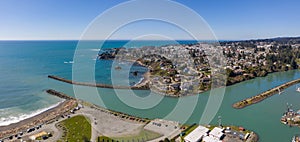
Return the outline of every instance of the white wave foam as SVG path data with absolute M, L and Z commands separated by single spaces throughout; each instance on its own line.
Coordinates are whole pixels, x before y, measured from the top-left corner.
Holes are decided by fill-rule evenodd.
M 19 116 L 15 116 L 1 117 L 0 120 L 0 126 L 6 126 L 11 124 L 16 123 L 21 121 L 35 116 L 44 112 L 57 106 L 63 102 L 65 100 L 61 101 L 49 107 L 41 109 L 35 110 L 37 111 L 32 112 L 29 114 L 19 114 Z
M 100 52 L 99 51 L 101 50 L 99 49 L 90 49 L 90 51 Z
M 73 64 L 75 62 L 73 61 L 64 61 L 65 64 Z
M 144 79 L 144 77 L 143 77 L 141 78 L 140 78 L 139 82 L 136 83 L 132 86 L 136 86 L 140 84 L 140 82 L 141 84 Z

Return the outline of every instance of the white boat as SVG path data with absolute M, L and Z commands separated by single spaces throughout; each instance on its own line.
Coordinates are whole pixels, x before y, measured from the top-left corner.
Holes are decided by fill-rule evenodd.
M 277 88 L 279 95 L 283 92 L 280 91 L 280 88 Z
M 297 87 L 296 91 L 299 92 L 300 92 L 300 87 Z
M 300 88 L 297 83 L 296 87 L 296 91 L 299 92 L 300 92 Z
M 300 142 L 300 138 L 297 134 L 296 136 L 293 136 L 292 141 L 293 142 Z

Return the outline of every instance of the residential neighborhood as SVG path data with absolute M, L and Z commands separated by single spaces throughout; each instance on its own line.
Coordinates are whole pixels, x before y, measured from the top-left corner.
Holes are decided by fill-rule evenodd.
M 114 48 L 101 50 L 97 58 L 101 60 L 113 59 L 119 61 L 131 61 L 148 68 L 150 73 L 150 80 L 149 87 L 154 91 L 161 94 L 169 96 L 177 97 L 196 94 L 211 89 L 211 84 L 214 83 L 218 88 L 226 85 L 230 85 L 257 77 L 265 76 L 269 73 L 297 69 L 298 67 L 300 55 L 300 38 L 274 38 L 276 39 L 260 40 L 236 41 L 225 41 L 218 43 L 204 43 L 200 42 L 195 44 L 177 45 L 168 45 L 160 47 L 147 46 L 140 48 Z

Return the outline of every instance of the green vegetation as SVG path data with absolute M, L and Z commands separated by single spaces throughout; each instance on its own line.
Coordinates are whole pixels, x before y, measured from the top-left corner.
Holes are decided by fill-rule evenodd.
M 186 136 L 198 127 L 199 126 L 195 123 L 193 124 L 188 127 L 183 131 L 182 131 L 180 135 L 181 139 L 181 141 L 184 141 L 184 137 Z M 173 138 L 172 140 L 174 140 Z
M 182 136 L 184 137 L 190 133 L 199 126 L 195 123 L 191 125 L 183 131 L 182 132 Z
M 91 137 L 91 125 L 89 121 L 83 115 L 79 115 L 65 120 L 59 123 L 61 124 L 63 129 L 64 129 L 64 134 L 62 140 L 63 141 L 67 141 L 74 142 L 78 141 L 82 142 L 82 141 L 86 142 L 90 141 Z
M 300 50 L 297 48 L 293 48 L 290 43 L 283 44 L 275 43 L 268 43 L 273 46 L 262 48 L 258 48 L 254 45 L 258 43 L 248 43 L 246 44 L 242 42 L 240 43 L 236 43 L 243 47 L 254 47 L 254 54 L 250 54 L 246 55 L 243 51 L 236 56 L 234 52 L 226 53 L 227 57 L 236 57 L 233 59 L 237 59 L 235 66 L 239 66 L 239 69 L 227 69 L 227 73 L 228 77 L 227 85 L 231 85 L 242 81 L 251 79 L 257 77 L 264 77 L 269 73 L 285 71 L 289 70 L 298 69 L 299 67 Z M 252 62 L 245 65 L 245 62 L 240 60 L 246 60 Z M 258 55 L 257 51 L 264 52 Z M 232 50 L 235 51 L 236 49 Z
M 270 73 L 298 69 L 300 64 L 300 37 L 296 38 L 284 38 L 284 40 L 280 38 L 259 40 L 237 41 L 223 41 L 217 44 L 212 43 L 210 47 L 204 47 L 205 44 L 191 44 L 176 46 L 170 45 L 162 46 L 158 48 L 149 47 L 137 48 L 129 48 L 122 51 L 124 56 L 118 56 L 117 60 L 138 61 L 137 63 L 149 69 L 150 74 L 153 79 L 148 82 L 156 84 L 154 91 L 168 96 L 177 97 L 194 94 L 201 92 L 210 90 L 213 84 L 220 87 L 225 85 L 222 81 L 216 81 L 226 79 L 223 75 L 224 71 L 226 71 L 227 75 L 226 85 L 231 85 L 257 77 L 262 77 L 266 76 Z M 110 49 L 99 55 L 98 59 L 115 59 L 119 49 Z M 205 52 L 215 45 L 219 47 L 223 54 L 209 54 Z M 187 63 L 184 59 L 188 57 L 191 57 Z M 151 53 L 144 56 L 145 52 Z M 218 68 L 224 66 L 224 69 Z M 150 89 L 146 87 L 143 89 Z M 164 85 L 161 87 L 158 85 Z
M 131 135 L 120 137 L 111 138 L 104 136 L 102 136 L 98 137 L 98 142 L 120 142 L 125 141 L 123 142 L 131 141 L 129 142 L 134 141 L 147 141 L 155 139 L 161 137 L 161 135 L 157 133 L 151 131 L 145 130 L 144 129 L 137 135 Z
M 229 126 L 232 130 L 239 131 L 240 131 L 239 127 L 237 126 Z M 245 129 L 245 131 L 242 131 L 244 134 L 249 133 L 253 132 L 252 131 Z M 224 125 L 224 127 L 225 127 L 225 126 Z
M 170 139 L 166 138 L 163 140 L 158 141 L 161 142 L 175 142 L 175 140 L 174 139 L 168 140 Z
M 101 136 L 99 137 L 98 138 L 98 142 L 112 142 L 114 140 L 110 138 L 105 136 Z

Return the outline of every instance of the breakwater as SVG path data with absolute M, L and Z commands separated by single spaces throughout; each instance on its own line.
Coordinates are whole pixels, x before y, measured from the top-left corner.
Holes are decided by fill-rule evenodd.
M 300 79 L 296 79 L 296 80 L 291 81 L 278 86 L 264 92 L 255 96 L 251 97 L 235 103 L 233 105 L 234 108 L 239 109 L 243 108 L 250 105 L 260 102 L 267 98 L 279 93 L 283 90 L 289 87 L 298 83 L 300 83 Z
M 45 91 L 47 92 L 47 93 L 58 97 L 64 99 L 69 100 L 71 100 L 76 99 L 72 97 L 60 92 L 56 91 L 52 89 L 49 89 Z
M 48 75 L 48 79 L 49 78 L 59 81 L 64 82 L 70 84 L 83 86 L 96 87 L 103 88 L 120 89 L 124 89 L 141 90 L 149 90 L 149 88 L 148 84 L 132 86 L 124 86 L 112 85 L 104 84 L 94 83 L 82 82 L 78 82 L 70 80 L 56 76 L 50 75 Z

